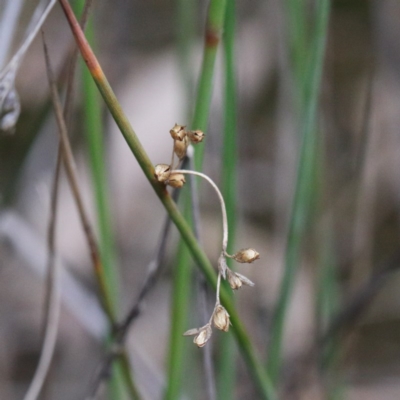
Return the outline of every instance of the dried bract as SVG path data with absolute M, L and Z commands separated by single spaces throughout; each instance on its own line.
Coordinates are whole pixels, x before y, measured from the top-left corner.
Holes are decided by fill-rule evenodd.
M 170 177 L 171 173 L 170 166 L 166 164 L 159 164 L 155 166 L 155 170 L 154 175 L 156 179 L 160 182 L 164 182 Z
M 228 313 L 224 307 L 220 305 L 218 305 L 215 310 L 213 316 L 213 322 L 216 328 L 226 332 L 229 330 L 230 322 L 229 314 Z
M 240 263 L 251 263 L 256 260 L 260 258 L 260 256 L 258 252 L 252 248 L 247 248 L 249 249 L 243 249 L 233 255 L 233 259 Z
M 174 127 L 170 130 L 170 131 L 171 136 L 174 140 L 181 141 L 186 137 L 186 133 L 185 126 L 180 125 L 175 123 Z
M 227 275 L 228 275 L 227 279 L 232 289 L 235 290 L 239 289 L 243 284 L 249 286 L 254 286 L 254 283 L 249 279 L 243 275 L 238 273 L 232 272 L 229 268 L 227 271 Z
M 184 335 L 182 336 L 190 336 L 198 334 L 200 330 L 198 329 L 200 328 L 192 328 L 194 329 L 190 329 L 182 334 Z
M 169 186 L 176 188 L 180 188 L 186 183 L 184 175 L 180 173 L 172 173 L 169 178 L 166 182 Z
M 202 142 L 205 136 L 203 132 L 200 130 L 195 130 L 191 131 L 188 131 L 187 134 L 190 140 L 193 144 L 196 144 Z

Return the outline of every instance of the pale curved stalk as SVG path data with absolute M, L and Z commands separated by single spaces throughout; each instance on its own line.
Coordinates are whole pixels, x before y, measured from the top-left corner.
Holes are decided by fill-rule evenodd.
M 27 37 L 18 50 L 7 65 L 2 72 L 0 76 L 0 81 L 10 70 L 14 70 L 13 72 L 14 76 L 18 67 L 23 56 L 29 47 L 35 37 L 39 31 L 51 10 L 55 4 L 57 0 L 51 0 L 46 8 L 37 24 L 35 26 L 33 30 Z
M 54 261 L 54 267 L 51 293 L 49 301 L 49 309 L 48 322 L 46 326 L 46 330 L 42 350 L 38 366 L 35 372 L 35 374 L 28 390 L 23 400 L 37 400 L 47 375 L 54 352 L 58 331 L 58 327 L 60 312 L 60 263 L 57 257 Z
M 221 204 L 221 208 L 223 221 L 223 235 L 222 248 L 225 255 L 229 256 L 226 251 L 227 246 L 228 242 L 228 224 L 226 208 L 224 199 L 219 189 L 212 179 L 207 176 L 207 175 L 200 172 L 189 170 L 173 170 L 170 174 L 176 173 L 194 175 L 201 177 L 209 182 L 216 192 L 219 198 Z
M 18 19 L 20 15 L 23 3 L 23 0 L 11 0 L 6 3 L 4 12 L 0 21 L 0 37 L 2 38 L 2 42 L 0 46 L 0 69 L 5 62 L 8 54 L 11 48 L 15 29 L 18 24 Z
M 220 305 L 220 289 L 221 277 L 221 273 L 218 273 L 217 283 L 216 296 L 216 306 L 219 305 Z

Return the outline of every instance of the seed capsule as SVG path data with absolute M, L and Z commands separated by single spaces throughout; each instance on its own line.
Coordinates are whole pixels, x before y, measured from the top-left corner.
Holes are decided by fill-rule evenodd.
M 207 325 L 202 328 L 201 328 L 199 332 L 194 338 L 193 342 L 199 347 L 204 347 L 204 346 L 210 338 L 212 334 L 212 329 L 210 325 Z
M 179 159 L 179 160 L 183 159 L 186 155 L 189 142 L 188 138 L 186 136 L 181 140 L 174 140 L 174 151 L 175 153 Z
M 226 332 L 229 330 L 230 322 L 229 315 L 223 306 L 219 305 L 215 309 L 213 317 L 213 322 L 216 328 Z
M 174 127 L 170 130 L 171 137 L 175 140 L 180 141 L 182 141 L 185 137 L 186 135 L 185 126 L 180 125 L 175 123 Z
M 194 144 L 196 144 L 202 142 L 205 136 L 203 132 L 200 130 L 194 130 L 192 131 L 188 131 L 187 134 L 189 137 L 190 141 Z
M 169 179 L 165 182 L 170 186 L 176 188 L 181 188 L 185 183 L 185 178 L 183 174 L 177 173 L 171 173 Z
M 247 248 L 249 249 L 243 249 L 233 255 L 233 257 L 237 262 L 244 263 L 251 263 L 256 260 L 260 258 L 260 256 L 258 252 L 252 248 Z
M 156 179 L 160 182 L 165 182 L 169 177 L 171 173 L 170 168 L 170 166 L 166 164 L 159 164 L 155 166 L 155 170 L 154 175 Z

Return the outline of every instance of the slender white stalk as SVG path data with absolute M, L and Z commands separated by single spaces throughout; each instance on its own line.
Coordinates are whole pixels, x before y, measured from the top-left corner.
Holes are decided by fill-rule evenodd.
M 0 70 L 5 62 L 8 54 L 12 46 L 12 42 L 14 35 L 14 31 L 18 24 L 18 20 L 22 9 L 23 1 L 21 0 L 9 0 L 6 4 L 1 20 L 0 25 L 0 35 L 1 39 L 0 50 Z
M 51 0 L 42 15 L 38 22 L 33 29 L 31 33 L 29 33 L 25 40 L 7 65 L 3 70 L 0 75 L 0 79 L 1 81 L 9 71 L 13 71 L 13 76 L 15 77 L 18 68 L 23 56 L 30 45 L 43 24 L 48 15 L 55 4 L 57 0 Z
M 212 326 L 212 321 L 217 308 L 221 303 L 220 302 L 220 288 L 221 278 L 221 274 L 219 271 L 217 281 L 216 296 L 216 300 L 213 311 L 209 320 L 208 325 Z
M 221 278 L 221 274 L 219 271 L 217 281 L 216 298 L 216 306 L 220 305 L 220 288 Z
M 38 398 L 48 372 L 54 352 L 58 331 L 61 301 L 60 303 L 60 260 L 55 256 L 53 279 L 51 283 L 52 287 L 51 294 L 49 300 L 49 312 L 42 349 L 39 362 L 33 378 L 26 394 L 23 400 L 35 400 Z
M 227 255 L 226 250 L 228 242 L 228 225 L 226 208 L 224 200 L 222 194 L 216 184 L 206 175 L 200 172 L 189 170 L 173 170 L 170 174 L 177 173 L 186 174 L 199 176 L 208 181 L 217 193 L 220 201 L 222 211 L 223 223 L 223 235 L 222 248 L 225 255 Z

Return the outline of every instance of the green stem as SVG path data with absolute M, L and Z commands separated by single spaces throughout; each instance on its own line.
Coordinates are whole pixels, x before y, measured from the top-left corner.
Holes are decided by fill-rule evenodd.
M 90 165 L 92 176 L 92 180 L 96 205 L 98 226 L 99 230 L 100 246 L 101 255 L 104 268 L 107 279 L 108 288 L 115 310 L 118 306 L 119 280 L 115 262 L 116 256 L 109 203 L 109 192 L 107 178 L 103 137 L 104 136 L 101 105 L 99 95 L 88 70 L 85 68 L 83 71 L 83 100 L 85 112 L 84 117 L 86 138 L 88 145 Z M 93 25 L 90 21 L 87 28 L 87 34 L 90 43 L 93 41 L 94 35 Z
M 190 282 L 191 270 L 191 258 L 187 248 L 184 242 L 180 240 L 176 262 L 176 266 L 174 269 L 172 308 L 172 312 L 169 347 L 167 388 L 164 398 L 166 400 L 174 400 L 180 398 L 184 376 L 185 364 L 185 348 L 188 343 L 187 339 L 182 334 L 187 328 L 190 297 L 192 290 Z M 185 205 L 185 213 L 190 215 L 190 206 L 188 193 L 185 192 L 183 198 Z
M 236 7 L 235 0 L 227 0 L 223 43 L 224 47 L 225 84 L 224 97 L 224 129 L 222 163 L 222 191 L 225 201 L 227 214 L 229 222 L 228 234 L 230 239 L 228 243 L 227 253 L 234 254 L 234 245 L 236 226 L 237 176 L 237 156 L 238 152 L 237 141 L 237 112 L 235 68 L 235 11 Z M 236 380 L 236 350 L 231 336 L 229 336 L 220 343 L 219 373 L 218 378 L 218 399 L 225 400 L 233 399 Z M 228 264 L 231 268 L 232 260 L 227 259 Z
M 204 50 L 200 76 L 197 89 L 197 93 L 194 114 L 192 122 L 192 128 L 206 131 L 207 129 L 212 94 L 213 84 L 214 69 L 218 46 L 221 40 L 224 22 L 226 7 L 226 0 L 211 0 L 210 3 L 207 18 L 205 36 Z M 195 169 L 201 172 L 204 153 L 204 146 L 197 146 L 195 154 Z
M 286 313 L 293 289 L 297 270 L 300 264 L 302 239 L 306 231 L 308 220 L 309 208 L 313 191 L 313 181 L 314 173 L 313 168 L 315 161 L 315 153 L 317 141 L 316 128 L 316 117 L 319 91 L 322 72 L 329 13 L 329 0 L 318 0 L 319 5 L 316 19 L 315 41 L 308 66 L 309 73 L 305 80 L 307 84 L 304 88 L 305 94 L 301 96 L 305 101 L 301 124 L 300 123 L 302 141 L 296 186 L 292 207 L 291 217 L 287 240 L 285 259 L 285 269 L 271 332 L 269 347 L 267 369 L 273 382 L 277 382 L 282 361 L 282 343 Z
M 194 236 L 192 231 L 164 186 L 155 179 L 153 166 L 136 135 L 121 107 L 85 37 L 76 20 L 67 0 L 59 0 L 65 13 L 83 57 L 93 77 L 106 104 L 132 152 L 136 158 L 143 172 L 159 198 L 181 235 L 196 262 L 211 285 L 216 289 L 216 272 Z M 264 369 L 256 355 L 250 340 L 226 290 L 221 290 L 221 300 L 231 317 L 232 329 L 238 342 L 246 362 L 264 398 L 269 399 L 276 399 L 275 394 L 270 381 Z

